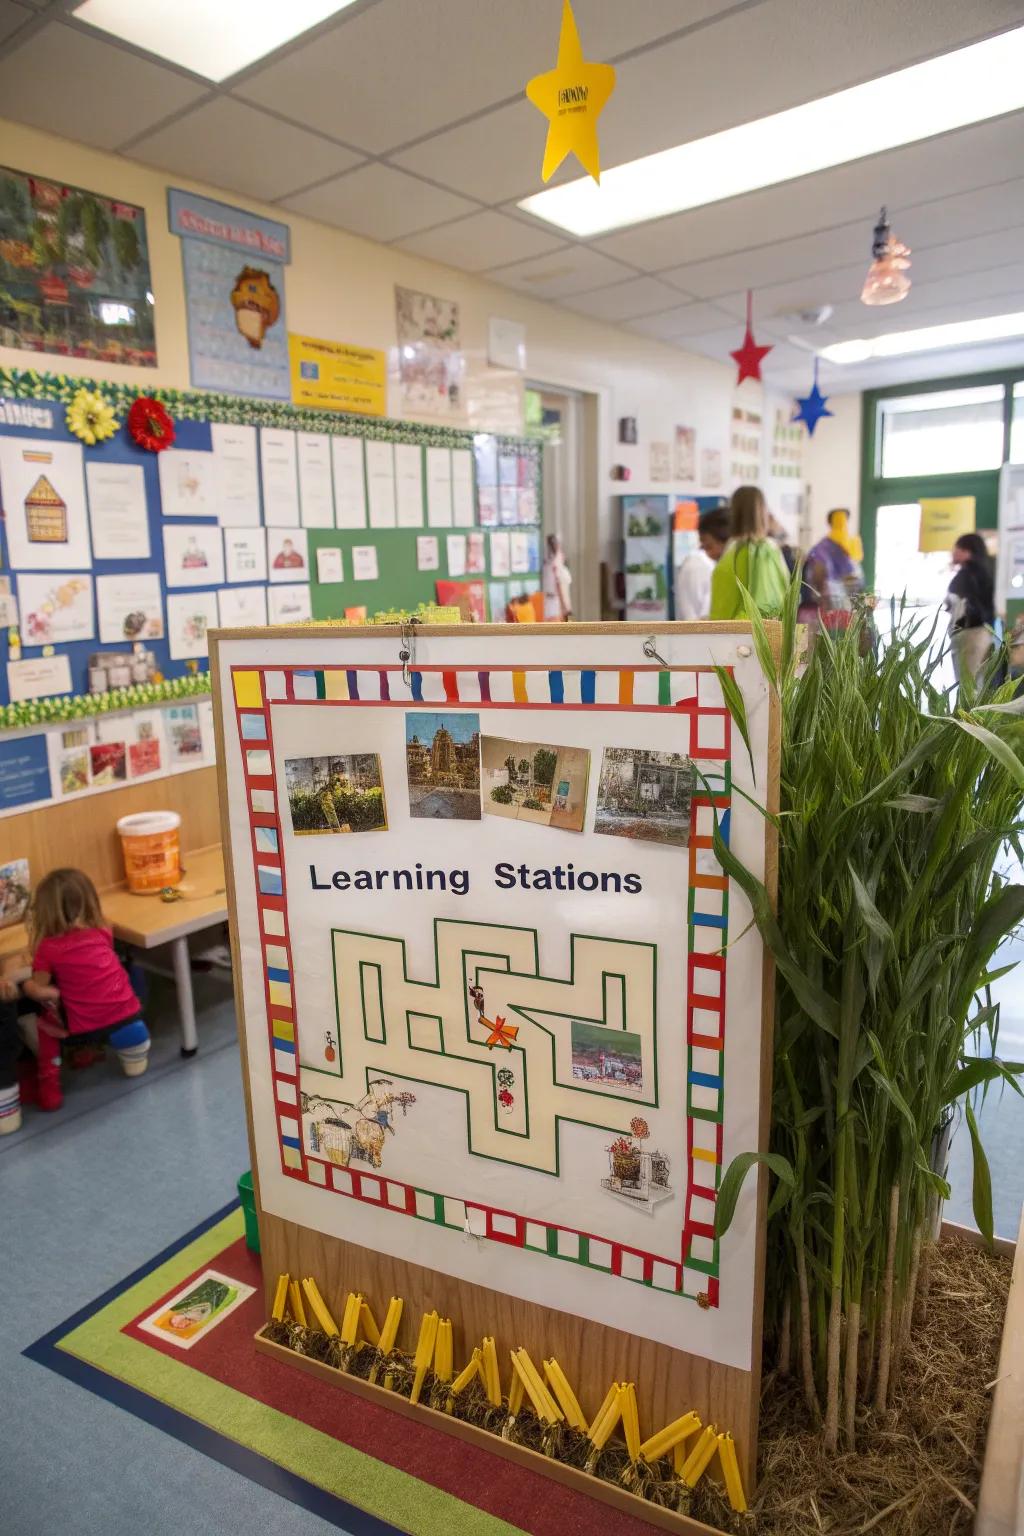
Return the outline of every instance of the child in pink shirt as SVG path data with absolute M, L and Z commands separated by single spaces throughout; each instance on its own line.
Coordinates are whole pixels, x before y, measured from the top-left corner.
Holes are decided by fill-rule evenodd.
M 141 1006 L 114 948 L 111 930 L 104 923 L 98 895 L 89 877 L 76 869 L 57 869 L 43 879 L 33 897 L 29 928 L 34 948 L 31 979 L 24 983 L 25 994 L 43 1006 L 37 1021 L 38 1101 L 42 1109 L 58 1109 L 61 1103 L 59 1038 L 101 1035 L 114 1048 L 126 1076 L 141 1075 L 147 1068 L 151 1037 L 141 1016 Z

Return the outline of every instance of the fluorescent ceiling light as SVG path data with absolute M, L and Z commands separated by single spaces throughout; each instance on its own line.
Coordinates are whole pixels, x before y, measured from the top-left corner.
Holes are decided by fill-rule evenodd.
M 137 47 L 183 67 L 216 83 L 231 76 L 348 6 L 354 0 L 87 0 L 72 11 L 75 18 Z
M 791 109 L 606 170 L 599 185 L 588 177 L 526 197 L 518 206 L 575 235 L 587 237 L 727 199 L 1024 108 L 1024 26 L 988 40 Z
M 857 339 L 831 345 L 822 349 L 820 356 L 831 363 L 847 364 L 981 342 L 1003 340 L 1024 335 L 1024 311 L 999 316 L 955 322 L 923 328 L 886 333 L 869 340 Z

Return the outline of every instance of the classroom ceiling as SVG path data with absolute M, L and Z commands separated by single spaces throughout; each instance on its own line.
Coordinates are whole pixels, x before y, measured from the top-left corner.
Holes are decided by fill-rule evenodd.
M 586 241 L 575 240 L 515 207 L 537 189 L 547 123 L 522 96 L 526 79 L 554 64 L 560 16 L 559 0 L 363 0 L 217 87 L 84 26 L 69 15 L 75 0 L 0 0 L 0 113 L 19 121 L 356 233 L 486 277 L 511 289 L 723 361 L 740 340 L 747 287 L 754 287 L 758 340 L 775 344 L 764 366 L 767 382 L 788 390 L 807 386 L 814 348 L 879 333 L 1024 310 L 1024 112 L 817 174 Z M 826 94 L 1024 23 L 1023 0 L 630 0 L 574 0 L 585 56 L 616 64 L 618 85 L 599 124 L 603 162 L 608 167 Z M 1024 362 L 1024 340 L 844 367 L 823 365 L 822 387 L 835 392 Z M 912 292 L 900 306 L 869 310 L 859 303 L 875 215 L 884 201 L 898 235 L 913 247 Z M 563 165 L 554 183 L 579 174 Z

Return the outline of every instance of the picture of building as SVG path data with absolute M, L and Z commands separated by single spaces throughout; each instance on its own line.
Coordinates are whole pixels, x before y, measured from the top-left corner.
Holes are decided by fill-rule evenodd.
M 480 743 L 479 716 L 475 714 L 430 712 L 406 714 L 406 755 L 411 817 L 425 819 L 480 819 Z
M 583 830 L 589 769 L 589 752 L 583 748 L 557 746 L 535 742 L 518 742 L 503 738 L 483 736 L 481 748 L 483 808 L 487 814 L 528 821 L 576 832 Z
M 45 475 L 40 475 L 25 500 L 26 529 L 29 541 L 35 543 L 66 543 L 68 539 L 67 506 Z
M 386 830 L 387 825 L 380 758 L 372 753 L 285 760 L 285 779 L 293 830 L 298 835 Z
M 688 845 L 691 817 L 691 802 L 696 783 L 696 775 L 692 762 L 681 754 L 608 746 L 603 754 L 594 827 L 595 832 L 684 847 Z
M 594 1087 L 611 1087 L 639 1094 L 643 1088 L 642 1039 L 638 1033 L 575 1020 L 571 1021 L 571 1047 L 572 1075 L 575 1082 Z

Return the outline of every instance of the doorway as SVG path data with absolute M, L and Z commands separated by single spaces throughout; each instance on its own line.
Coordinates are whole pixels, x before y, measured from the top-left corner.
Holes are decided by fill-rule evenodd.
M 588 452 L 588 444 L 596 441 L 596 396 L 534 382 L 527 384 L 525 401 L 526 433 L 542 442 L 542 557 L 548 534 L 558 533 L 572 577 L 573 618 L 580 619 L 597 618 L 596 532 L 586 510 L 595 504 L 596 456 Z

